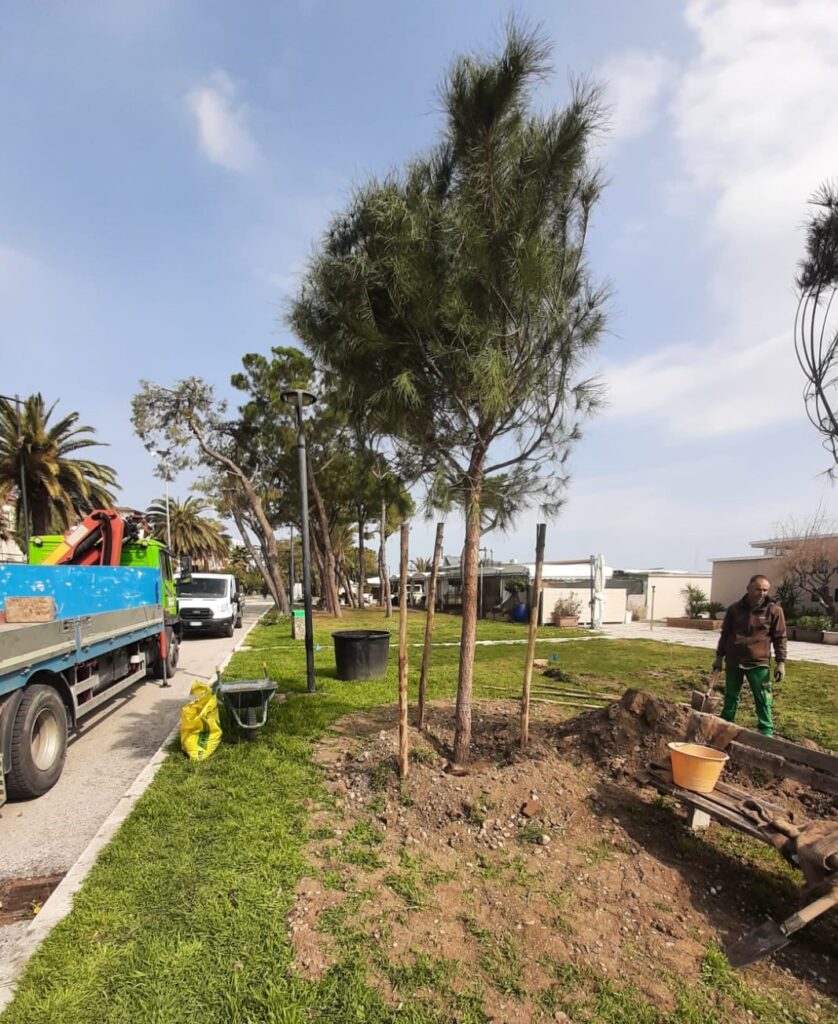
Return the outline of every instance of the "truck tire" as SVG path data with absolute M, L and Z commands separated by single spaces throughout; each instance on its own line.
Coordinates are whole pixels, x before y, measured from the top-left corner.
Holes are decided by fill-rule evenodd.
M 66 755 L 68 731 L 67 711 L 61 697 L 52 686 L 36 684 L 26 688 L 16 714 L 12 729 L 11 750 L 11 770 L 7 778 L 7 790 L 10 797 L 21 799 L 31 799 L 42 795 L 55 785 L 62 772 Z
M 239 612 L 235 620 L 234 625 L 235 629 L 241 629 L 243 625 L 242 617 L 242 613 Z
M 222 629 L 222 636 L 226 638 L 231 638 L 234 634 L 234 627 L 232 619 L 230 622 L 225 624 Z
M 167 630 L 167 655 L 166 674 L 167 678 L 171 678 L 176 672 L 179 659 L 179 640 L 172 630 Z M 162 658 L 158 655 L 153 664 L 152 670 L 152 674 L 154 678 L 160 679 L 164 678 Z

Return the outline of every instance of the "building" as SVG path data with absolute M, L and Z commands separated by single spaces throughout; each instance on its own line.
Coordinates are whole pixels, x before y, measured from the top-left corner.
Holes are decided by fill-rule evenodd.
M 772 584 L 772 592 L 783 582 L 782 559 L 791 547 L 797 544 L 810 541 L 821 542 L 834 547 L 831 557 L 833 564 L 838 565 L 838 534 L 824 534 L 804 537 L 758 540 L 750 542 L 750 547 L 756 551 L 751 555 L 712 559 L 711 599 L 727 606 L 739 600 L 745 592 L 748 581 L 753 575 L 764 574 Z M 818 613 L 817 600 L 813 594 L 804 593 L 799 596 L 806 609 Z M 838 573 L 834 573 L 830 582 L 833 600 L 838 600 Z
M 643 620 L 672 618 L 683 616 L 685 612 L 685 588 L 689 586 L 696 587 L 710 598 L 712 576 L 710 572 L 700 573 L 660 568 L 617 570 L 608 585 L 625 587 L 627 594 L 627 609 L 633 618 Z
M 26 560 L 23 553 L 14 538 L 14 508 L 10 505 L 0 507 L 0 563 L 17 562 L 22 562 Z

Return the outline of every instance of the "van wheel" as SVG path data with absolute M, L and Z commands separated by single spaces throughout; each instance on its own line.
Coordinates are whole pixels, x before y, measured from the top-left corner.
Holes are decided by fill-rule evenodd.
M 236 629 L 241 629 L 243 624 L 242 621 L 242 617 L 241 612 L 237 617 L 234 624 Z
M 226 638 L 230 638 L 234 636 L 234 631 L 233 620 L 223 626 L 222 636 Z
M 56 690 L 48 685 L 36 684 L 26 688 L 18 708 L 12 728 L 11 743 L 11 769 L 7 781 L 7 790 L 10 797 L 21 799 L 31 799 L 42 795 L 54 786 L 62 772 L 67 750 L 68 719 L 65 705 Z

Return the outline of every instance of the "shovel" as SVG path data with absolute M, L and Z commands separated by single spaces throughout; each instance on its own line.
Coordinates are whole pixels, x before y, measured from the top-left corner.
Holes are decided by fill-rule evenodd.
M 718 698 L 713 695 L 720 677 L 720 673 L 711 673 L 710 680 L 706 692 L 697 690 L 693 690 L 691 694 L 691 706 L 693 709 L 704 713 L 715 714 L 718 709 Z
M 815 900 L 779 924 L 770 919 L 727 947 L 725 953 L 732 967 L 739 968 L 746 966 L 778 951 L 788 945 L 792 934 L 805 926 L 822 914 L 838 904 L 838 882 L 835 882 L 828 893 Z

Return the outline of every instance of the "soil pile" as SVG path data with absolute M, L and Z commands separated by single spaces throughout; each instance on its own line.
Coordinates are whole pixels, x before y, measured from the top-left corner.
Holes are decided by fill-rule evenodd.
M 406 781 L 396 778 L 397 716 L 393 707 L 347 717 L 316 750 L 330 796 L 309 819 L 311 874 L 301 882 L 289 922 L 298 968 L 308 977 L 322 977 L 332 966 L 361 963 L 393 1006 L 408 998 L 432 1005 L 447 1021 L 605 1020 L 617 1002 L 635 1015 L 612 1019 L 667 1020 L 689 1004 L 692 1019 L 752 1022 L 747 1005 L 713 983 L 713 946 L 744 933 L 769 913 L 781 919 L 795 907 L 796 881 L 772 850 L 729 842 L 730 832 L 714 827 L 703 837 L 688 833 L 679 809 L 639 786 L 627 774 L 665 756 L 666 742 L 684 737 L 690 710 L 636 690 L 607 708 L 567 721 L 561 708 L 541 705 L 531 723 L 531 746 L 523 756 L 518 749 L 517 705 L 506 700 L 476 703 L 473 724 L 475 759 L 465 776 L 449 771 L 453 713 L 449 703 L 430 706 L 426 731 L 410 734 L 411 766 Z M 770 993 L 772 1019 L 826 1020 L 838 991 L 832 958 L 838 955 L 838 930 L 828 921 L 816 923 L 775 961 L 750 968 L 748 986 Z

